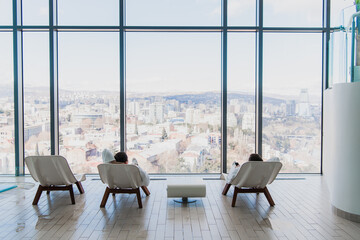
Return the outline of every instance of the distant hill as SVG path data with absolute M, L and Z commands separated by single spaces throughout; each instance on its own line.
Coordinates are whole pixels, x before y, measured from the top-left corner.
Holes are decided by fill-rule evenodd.
M 49 88 L 43 87 L 26 87 L 25 90 L 26 95 L 34 96 L 35 95 L 42 96 L 49 95 Z M 6 97 L 13 96 L 14 93 L 13 88 L 11 85 L 0 85 L 0 98 Z
M 221 93 L 213 92 L 206 92 L 204 93 L 194 93 L 174 94 L 168 95 L 164 94 L 160 95 L 148 93 L 146 97 L 142 95 L 141 97 L 135 94 L 131 94 L 134 96 L 127 98 L 131 100 L 146 99 L 150 100 L 157 96 L 159 96 L 167 100 L 176 100 L 182 103 L 187 103 L 189 100 L 195 104 L 203 103 L 207 103 L 220 104 L 221 100 Z M 228 92 L 228 100 L 238 99 L 244 102 L 254 102 L 254 96 L 248 93 L 234 92 Z M 264 102 L 279 105 L 286 102 L 280 95 L 279 98 L 264 96 Z
M 216 104 L 220 104 L 221 100 L 221 92 L 207 92 L 199 93 L 191 92 L 189 93 L 161 93 L 163 94 L 153 93 L 139 94 L 133 93 L 132 96 L 127 98 L 131 100 L 142 99 L 152 99 L 159 96 L 167 100 L 176 100 L 182 103 L 187 103 L 190 101 L 195 104 L 203 103 Z M 238 99 L 244 102 L 254 102 L 254 96 L 248 93 L 242 92 L 227 92 L 228 100 Z M 28 95 L 34 95 L 45 96 L 49 94 L 49 88 L 45 87 L 27 87 L 24 92 Z M 270 103 L 275 105 L 279 105 L 286 102 L 286 98 L 282 96 L 273 96 L 269 97 L 264 95 L 264 103 Z M 0 98 L 13 96 L 13 91 L 12 86 L 8 85 L 0 85 Z M 96 93 L 96 95 L 101 96 L 109 94 L 110 95 L 115 95 L 119 93 L 115 91 L 92 91 L 88 94 L 92 94 Z M 79 91 L 63 90 L 59 90 L 63 94 L 71 94 Z M 85 93 L 88 91 L 82 91 Z
M 220 93 L 210 92 L 205 92 L 207 93 L 188 94 L 176 95 L 168 96 L 164 96 L 164 99 L 169 100 L 176 100 L 180 102 L 181 103 L 186 103 L 190 101 L 196 104 L 203 103 L 209 103 L 218 104 L 220 103 L 221 95 Z

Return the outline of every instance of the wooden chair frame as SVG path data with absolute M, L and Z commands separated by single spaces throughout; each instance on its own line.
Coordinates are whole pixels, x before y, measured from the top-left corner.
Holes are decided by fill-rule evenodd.
M 263 188 L 239 188 L 235 186 L 234 188 L 234 192 L 233 196 L 232 205 L 230 206 L 235 207 L 237 196 L 238 193 L 255 193 L 259 194 L 260 193 L 264 193 L 270 205 L 270 206 L 274 206 L 275 204 L 271 196 L 269 191 L 268 191 L 267 187 Z M 231 184 L 226 184 L 223 190 L 222 194 L 225 195 L 226 195 L 231 186 Z
M 65 186 L 55 186 L 53 185 L 49 186 L 45 186 L 39 185 L 39 186 L 34 199 L 32 205 L 37 205 L 43 191 L 47 191 L 47 194 L 50 194 L 50 191 L 69 191 L 72 205 L 73 204 L 75 204 L 75 200 L 72 183 L 71 185 Z M 81 194 L 85 193 L 81 183 L 81 182 L 77 182 L 75 183 L 80 193 Z
M 140 192 L 140 188 L 133 189 L 129 188 L 125 189 L 112 189 L 108 187 L 107 186 L 102 200 L 102 201 L 100 205 L 100 208 L 104 208 L 106 204 L 110 193 L 112 193 L 112 194 L 114 197 L 116 193 L 123 193 L 132 194 L 136 194 L 139 208 L 142 208 L 142 204 Z M 140 187 L 142 188 L 146 195 L 147 196 L 151 195 L 147 187 L 145 186 Z

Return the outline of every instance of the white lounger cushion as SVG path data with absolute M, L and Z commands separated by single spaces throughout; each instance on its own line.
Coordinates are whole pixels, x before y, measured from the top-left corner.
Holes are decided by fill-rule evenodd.
M 56 185 L 70 185 L 78 181 L 83 181 L 86 179 L 85 175 L 77 175 L 75 177 L 70 168 L 67 161 L 64 157 L 56 155 L 52 155 L 50 156 L 30 156 L 25 158 L 25 162 L 33 179 L 38 182 L 43 186 Z
M 245 187 L 263 188 L 270 184 L 274 181 L 282 166 L 282 163 L 278 162 L 267 162 L 253 161 L 251 162 L 246 162 L 241 166 L 239 171 L 234 179 L 226 182 L 232 185 L 236 185 L 238 188 Z
M 131 188 L 135 189 L 142 186 L 142 180 L 140 174 L 139 168 L 137 166 L 128 164 L 113 164 L 106 163 L 98 165 L 100 177 L 103 183 L 108 185 L 110 189 L 119 188 Z

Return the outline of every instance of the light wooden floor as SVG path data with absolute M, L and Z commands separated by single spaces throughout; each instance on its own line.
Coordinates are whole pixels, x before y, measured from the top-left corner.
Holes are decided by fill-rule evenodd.
M 235 209 L 230 206 L 232 198 L 233 188 L 229 192 L 227 197 L 221 195 L 224 182 L 220 180 L 207 180 L 207 197 L 199 200 L 194 204 L 183 206 L 166 198 L 166 181 L 158 180 L 152 181 L 149 187 L 151 194 L 148 198 L 142 192 L 143 209 L 139 209 L 134 195 L 122 194 L 115 197 L 110 196 L 105 209 L 98 208 L 105 188 L 97 176 L 89 176 L 84 184 L 85 194 L 81 195 L 75 190 L 76 205 L 71 205 L 69 196 L 67 192 L 53 192 L 49 197 L 44 192 L 37 207 L 31 205 L 37 186 L 28 183 L 33 181 L 28 177 L 0 177 L 1 182 L 18 182 L 19 188 L 0 194 L 0 239 L 7 239 L 182 239 L 360 239 L 360 224 L 351 222 L 338 217 L 332 213 L 323 177 L 310 175 L 301 176 L 306 180 L 283 180 L 288 176 L 281 175 L 282 180 L 276 180 L 269 188 L 275 202 L 275 207 L 270 207 L 263 194 L 258 197 L 254 194 L 239 194 Z

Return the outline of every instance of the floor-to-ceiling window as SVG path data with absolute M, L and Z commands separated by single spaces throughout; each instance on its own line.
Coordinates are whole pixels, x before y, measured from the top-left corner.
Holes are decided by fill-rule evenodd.
M 228 0 L 227 25 L 233 28 L 228 32 L 227 39 L 227 127 L 226 131 L 227 137 L 226 155 L 227 159 L 227 164 L 226 168 L 228 172 L 235 161 L 241 163 L 246 162 L 250 154 L 255 152 L 255 134 L 256 128 L 255 121 L 256 117 L 255 108 L 255 102 L 256 58 L 256 34 L 254 30 L 257 24 L 256 11 L 256 1 L 248 0 Z
M 51 146 L 50 141 L 50 94 L 49 87 L 50 83 L 49 78 L 49 47 L 48 34 L 43 32 L 25 32 L 23 35 L 23 57 L 24 91 L 24 132 L 25 156 L 42 155 L 49 155 Z
M 119 94 L 120 89 L 119 78 L 119 32 L 103 31 L 96 27 L 91 27 L 88 31 L 58 32 L 58 48 L 59 124 L 59 153 L 66 157 L 74 172 L 97 173 L 97 165 L 102 162 L 102 150 L 107 149 L 113 152 L 120 151 Z M 89 1 L 80 0 L 76 1 L 58 1 L 58 26 L 116 26 L 119 22 L 119 1 L 114 0 L 104 1 L 93 0 Z
M 0 37 L 1 85 L 7 86 L 0 90 L 1 168 L 1 173 L 14 173 L 15 159 L 22 161 L 24 156 L 54 154 L 58 153 L 66 157 L 75 172 L 97 173 L 97 165 L 102 162 L 101 152 L 108 148 L 111 152 L 126 151 L 130 159 L 136 158 L 141 166 L 150 173 L 215 173 L 226 172 L 234 161 L 245 162 L 251 152 L 260 152 L 265 160 L 281 161 L 284 166 L 281 172 L 306 173 L 321 172 L 321 102 L 325 67 L 324 48 L 326 24 L 323 20 L 323 13 L 330 13 L 327 0 L 308 0 L 291 3 L 287 1 L 217 0 L 208 1 L 120 0 L 101 1 L 97 0 L 22 1 L 0 0 Z M 15 133 L 14 124 L 17 113 L 25 118 L 19 122 L 19 137 Z M 13 90 L 16 84 L 20 84 L 19 92 Z M 14 98 L 14 93 L 24 97 Z M 17 24 L 13 26 L 13 19 L 17 19 Z M 16 153 L 16 145 L 22 148 Z M 14 66 L 14 59 L 20 61 Z
M 23 101 L 24 123 L 23 127 L 24 157 L 36 155 L 49 155 L 51 152 L 50 127 L 50 81 L 49 74 L 50 70 L 49 65 L 49 35 L 48 31 L 40 31 L 36 28 L 28 31 L 24 31 L 22 35 L 19 39 L 22 40 L 22 49 L 23 89 Z M 36 0 L 22 1 L 22 24 L 25 26 L 34 26 L 49 25 L 49 1 Z M 28 173 L 27 167 L 25 170 Z
M 255 33 L 240 33 L 236 32 L 228 34 L 228 78 L 227 111 L 227 167 L 229 169 L 234 161 L 241 163 L 246 162 L 250 154 L 255 152 L 255 68 Z
M 150 172 L 161 173 L 220 172 L 221 118 L 220 96 L 221 64 L 221 54 L 220 33 L 127 33 L 126 63 L 127 95 L 127 152 L 130 159 L 136 158 L 143 167 Z
M 13 94 L 14 96 L 13 87 L 13 61 L 12 38 L 12 32 L 0 32 L 0 174 L 13 174 L 15 171 L 15 163 L 14 134 L 14 101 Z
M 120 137 L 119 128 L 119 92 L 120 88 L 119 81 L 119 33 L 104 32 L 78 33 L 60 32 L 59 37 L 59 135 L 60 154 L 67 158 L 71 167 L 77 172 L 96 173 L 98 164 L 102 162 L 101 154 L 104 149 L 108 149 L 114 152 L 119 150 L 119 141 Z
M 291 34 L 287 33 L 281 34 L 266 33 L 264 37 L 264 62 L 263 135 L 263 157 L 266 159 L 275 159 L 280 160 L 283 164 L 282 172 L 320 172 L 321 145 L 321 65 L 322 67 L 321 56 L 322 52 L 321 45 L 322 38 L 321 34 Z
M 321 122 L 322 56 L 322 34 L 304 30 L 308 27 L 322 27 L 322 1 L 305 0 L 292 3 L 285 1 L 264 1 L 264 27 L 295 27 L 299 30 L 276 32 L 264 32 L 263 57 L 264 61 L 263 76 L 262 140 L 262 156 L 266 159 L 272 159 L 283 163 L 282 172 L 300 173 L 307 172 L 320 172 L 321 146 Z
M 221 126 L 221 32 L 201 32 L 203 26 L 221 26 L 221 1 L 170 1 L 156 0 L 154 1 L 126 1 L 126 25 L 131 26 L 146 26 L 150 29 L 154 26 L 166 26 L 169 30 L 165 32 L 144 32 L 126 33 L 126 98 L 127 128 L 126 141 L 127 152 L 130 158 L 136 158 L 147 171 L 154 173 L 220 173 Z M 193 26 L 192 32 L 186 30 L 178 31 L 177 26 Z

